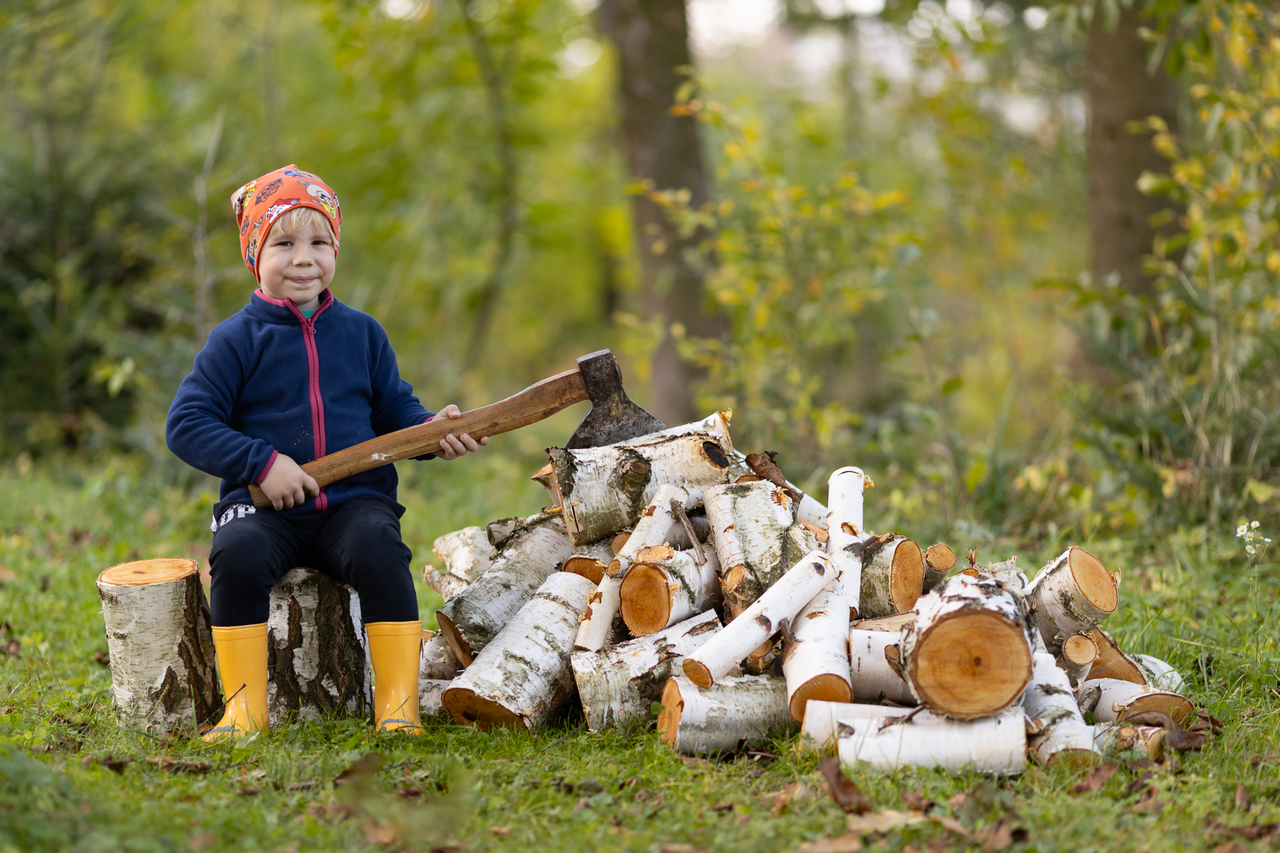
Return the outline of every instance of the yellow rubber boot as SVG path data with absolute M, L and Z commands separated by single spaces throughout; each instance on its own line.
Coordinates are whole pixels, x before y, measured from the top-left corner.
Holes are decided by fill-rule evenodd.
M 218 725 L 203 736 L 205 741 L 242 737 L 250 733 L 267 730 L 269 726 L 267 706 L 267 622 L 255 625 L 212 628 L 217 661 L 226 704 L 224 715 Z
M 406 622 L 383 622 L 366 624 L 370 655 L 375 677 L 374 703 L 376 728 L 383 731 L 403 731 L 413 734 L 422 734 L 419 710 L 419 672 L 422 636 L 421 621 Z

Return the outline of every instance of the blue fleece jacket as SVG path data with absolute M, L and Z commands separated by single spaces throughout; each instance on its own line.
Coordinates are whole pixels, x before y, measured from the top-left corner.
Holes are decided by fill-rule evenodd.
M 415 425 L 431 417 L 402 378 L 385 332 L 373 317 L 339 303 L 326 288 L 317 309 L 308 320 L 289 300 L 276 300 L 257 290 L 247 305 L 214 329 L 203 349 L 196 356 L 192 372 L 182 382 L 167 415 L 166 440 L 173 453 L 193 467 L 222 478 L 220 498 L 252 502 L 246 485 L 262 483 L 280 452 L 302 464 L 377 436 Z M 358 495 L 381 495 L 395 501 L 398 479 L 393 466 L 387 465 L 335 482 L 301 506 L 282 511 L 291 514 L 321 511 Z

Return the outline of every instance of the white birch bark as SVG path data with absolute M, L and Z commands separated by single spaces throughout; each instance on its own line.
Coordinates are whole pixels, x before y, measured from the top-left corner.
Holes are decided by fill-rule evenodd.
M 968 721 L 955 721 L 936 718 L 923 722 L 913 718 L 903 723 L 895 719 L 877 720 L 852 719 L 841 723 L 837 749 L 841 763 L 852 767 L 861 761 L 881 770 L 894 771 L 904 767 L 942 768 L 953 772 L 969 766 L 980 772 L 1015 775 L 1025 770 L 1027 753 L 1024 718 L 1021 709 L 1015 707 L 985 718 Z
M 540 585 L 572 554 L 572 546 L 565 532 L 563 520 L 558 513 L 541 513 L 523 520 L 511 534 L 489 569 L 468 587 L 445 603 L 437 612 L 437 622 L 455 656 L 463 666 L 469 666 L 473 659 L 512 618 Z
M 839 723 L 856 719 L 881 719 L 906 716 L 916 709 L 883 705 L 813 700 L 806 705 L 804 717 L 801 723 L 802 747 L 823 752 L 836 746 Z M 915 711 L 921 716 L 930 714 L 925 710 Z
M 1154 656 L 1138 653 L 1128 656 L 1142 672 L 1148 685 L 1156 689 L 1175 693 L 1179 693 L 1185 685 L 1183 678 L 1170 664 Z
M 184 559 L 138 561 L 115 566 L 101 573 L 97 581 L 108 643 L 113 695 L 119 722 L 126 727 L 154 733 L 169 733 L 183 726 L 211 720 L 223 702 L 215 669 L 209 612 L 195 561 Z
M 831 586 L 816 595 L 792 621 L 790 635 L 784 642 L 782 670 L 787 683 L 789 707 L 794 720 L 801 722 L 804 718 L 806 704 L 811 701 L 850 702 L 852 697 L 849 643 L 850 603 L 844 593 L 842 577 L 838 576 Z
M 447 601 L 475 580 L 488 569 L 496 553 L 496 548 L 491 544 L 485 528 L 470 526 L 438 537 L 434 543 L 434 552 L 444 568 L 438 569 L 431 565 L 423 566 L 423 580 Z
M 444 690 L 450 685 L 451 680 L 441 679 L 419 679 L 419 711 L 421 717 L 449 717 L 449 713 L 444 707 L 442 699 Z
M 621 613 L 628 630 L 633 636 L 640 637 L 671 626 L 719 605 L 723 598 L 718 574 L 719 564 L 713 549 L 708 547 L 701 550 L 703 561 L 699 564 L 697 555 L 692 550 L 675 552 L 667 559 L 633 564 L 620 588 Z
M 785 487 L 800 496 L 798 501 L 792 501 L 795 505 L 794 512 L 795 521 L 809 524 L 818 527 L 826 527 L 829 508 L 812 496 L 802 491 L 792 482 L 784 479 Z M 734 483 L 761 482 L 765 481 L 746 463 L 746 455 L 735 449 L 731 455 L 731 468 L 728 482 Z
M 1116 679 L 1105 678 L 1085 680 L 1076 692 L 1077 700 L 1084 709 L 1091 709 L 1096 723 L 1120 723 L 1135 714 L 1145 711 L 1159 711 L 1167 714 L 1176 722 L 1180 724 L 1194 713 L 1194 706 L 1185 698 L 1175 693 Z M 1098 698 L 1093 698 L 1095 692 Z
M 841 592 L 855 613 L 861 614 L 860 598 L 862 581 L 863 551 L 866 543 L 871 538 L 864 529 L 864 497 L 866 478 L 863 470 L 847 465 L 833 472 L 828 479 L 828 501 L 830 508 L 826 524 L 828 532 L 827 550 L 833 567 L 838 571 Z
M 606 646 L 614 634 L 614 625 L 619 616 L 621 602 L 620 597 L 621 577 L 606 573 L 590 596 L 587 606 L 582 615 L 573 648 L 578 651 L 597 652 Z
M 891 539 L 880 537 L 865 543 L 860 578 L 859 615 L 864 618 L 877 618 L 910 611 L 920 597 L 924 576 L 924 563 L 920 548 L 914 541 L 896 534 Z
M 786 533 L 794 523 L 794 504 L 784 489 L 762 481 L 711 487 L 703 495 L 706 512 L 711 525 L 711 537 L 721 569 L 721 581 L 728 618 L 735 618 L 777 580 L 786 570 Z
M 1023 707 L 1026 717 L 1039 723 L 1037 733 L 1029 738 L 1028 747 L 1034 759 L 1045 766 L 1053 760 L 1071 760 L 1085 753 L 1090 760 L 1094 755 L 1093 732 L 1086 724 L 1077 703 L 1067 675 L 1057 664 L 1052 655 L 1045 653 L 1036 653 L 1034 659 L 1032 679 L 1023 696 Z
M 651 719 L 651 705 L 659 700 L 667 679 L 679 673 L 683 658 L 704 644 L 721 626 L 715 611 L 708 611 L 662 631 L 625 642 L 598 652 L 575 651 L 570 660 L 589 730 L 594 731 L 624 727 Z
M 268 719 L 282 721 L 291 714 L 307 720 L 319 720 L 327 716 L 363 716 L 372 703 L 372 680 L 363 621 L 358 596 L 353 588 L 310 568 L 294 568 L 281 577 L 270 594 L 268 625 Z
M 615 555 L 611 547 L 614 537 L 606 537 L 593 543 L 576 548 L 571 556 L 566 559 L 563 565 L 564 571 L 583 576 L 595 584 L 599 584 Z
M 420 681 L 433 680 L 452 680 L 463 668 L 449 648 L 443 635 L 439 632 L 424 630 L 420 659 Z
M 1024 690 L 1032 674 L 1031 631 L 1025 601 L 992 578 L 975 578 L 961 574 L 950 579 L 944 587 L 918 600 L 916 619 L 904 627 L 899 649 L 903 675 L 916 698 L 934 712 L 957 719 L 972 719 L 997 713 L 1013 704 Z
M 443 693 L 443 702 L 453 719 L 462 724 L 473 723 L 481 728 L 512 727 L 535 731 L 544 725 L 571 700 L 575 687 L 569 660 L 579 617 L 593 589 L 589 581 L 577 575 L 558 571 L 546 579 L 531 598 Z
M 753 675 L 725 679 L 709 688 L 700 688 L 685 677 L 675 676 L 668 680 L 662 695 L 663 710 L 659 717 L 658 730 L 663 741 L 678 752 L 693 755 L 718 753 L 734 749 L 743 741 L 759 744 L 777 729 L 794 729 L 787 702 L 785 682 L 779 676 Z
M 1046 646 L 1052 649 L 1072 634 L 1089 632 L 1116 609 L 1118 602 L 1116 576 L 1111 575 L 1093 555 L 1078 546 L 1073 546 L 1040 569 L 1032 581 L 1028 596 L 1034 603 L 1037 623 Z
M 851 669 L 850 684 L 854 701 L 864 703 L 892 702 L 901 705 L 916 705 L 917 701 L 903 677 L 890 663 L 886 655 L 886 650 L 892 648 L 896 653 L 900 638 L 900 634 L 883 631 L 863 630 L 855 627 L 849 630 Z
M 624 546 L 610 563 L 608 570 L 611 575 L 624 576 L 640 552 L 656 546 L 668 545 L 673 549 L 684 549 L 692 547 L 697 540 L 691 540 L 690 528 L 684 524 L 690 497 L 687 491 L 675 484 L 662 484 L 656 491 L 641 515 Z
M 564 520 L 570 537 L 575 544 L 586 543 L 634 526 L 659 486 L 670 483 L 687 490 L 691 502 L 699 501 L 705 488 L 727 480 L 732 445 L 724 417 L 717 415 L 702 423 L 708 428 L 685 431 L 681 427 L 622 443 L 602 447 L 573 449 L 552 448 L 547 451 L 555 468 L 556 484 L 563 501 Z
M 783 622 L 792 620 L 810 600 L 834 581 L 835 573 L 829 565 L 827 554 L 814 550 L 807 555 L 709 642 L 684 661 L 684 672 L 694 683 L 704 687 L 725 676 L 736 665 L 780 630 Z

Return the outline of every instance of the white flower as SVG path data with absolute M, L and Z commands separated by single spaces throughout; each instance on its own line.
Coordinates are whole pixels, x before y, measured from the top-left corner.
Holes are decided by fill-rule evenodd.
M 1252 521 L 1250 526 L 1255 529 L 1259 527 L 1260 525 L 1259 521 L 1255 520 L 1253 521 Z
M 1247 531 L 1247 527 L 1245 524 L 1241 524 L 1237 529 L 1237 536 L 1242 537 L 1246 535 Z
M 1262 540 L 1266 543 L 1271 543 L 1272 540 L 1269 538 L 1265 538 Z
M 1246 552 L 1251 555 L 1256 554 L 1256 549 L 1251 545 L 1246 547 Z

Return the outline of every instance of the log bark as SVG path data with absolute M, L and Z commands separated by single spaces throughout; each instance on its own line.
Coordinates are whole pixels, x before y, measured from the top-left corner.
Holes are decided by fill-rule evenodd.
M 1154 656 L 1138 653 L 1129 656 L 1143 674 L 1147 685 L 1156 689 L 1177 693 L 1181 692 L 1185 684 L 1184 679 L 1170 664 Z
M 437 621 L 451 650 L 462 666 L 469 666 L 474 658 L 510 620 L 539 587 L 572 552 L 572 546 L 566 534 L 562 517 L 557 513 L 541 513 L 523 520 L 510 535 L 489 569 L 463 591 L 449 600 L 437 612 Z
M 953 550 L 948 545 L 937 543 L 926 548 L 923 556 L 925 571 L 922 587 L 922 594 L 927 594 L 944 582 L 956 564 L 956 558 Z
M 896 635 L 900 634 L 903 627 L 909 623 L 914 622 L 916 615 L 915 610 L 905 613 L 873 619 L 860 619 L 854 620 L 851 626 L 856 629 L 870 631 L 890 632 Z
M 1085 681 L 1076 692 L 1077 700 L 1083 709 L 1091 709 L 1095 722 L 1108 723 L 1119 723 L 1136 714 L 1145 711 L 1159 711 L 1167 714 L 1176 722 L 1181 724 L 1194 713 L 1194 706 L 1185 698 L 1175 693 L 1116 679 L 1104 678 Z
M 810 600 L 834 581 L 836 573 L 830 568 L 826 553 L 814 551 L 807 555 L 709 642 L 686 659 L 683 666 L 685 675 L 697 685 L 706 687 L 728 674 L 732 668 L 783 628 L 783 623 L 791 621 Z
M 566 527 L 574 545 L 581 545 L 635 526 L 659 486 L 667 483 L 679 485 L 689 493 L 691 501 L 699 501 L 705 488 L 726 481 L 732 445 L 725 418 L 718 413 L 700 424 L 679 427 L 626 442 L 602 447 L 574 449 L 549 448 L 547 452 L 554 466 L 557 493 L 561 496 Z
M 597 652 L 610 643 L 615 634 L 615 623 L 619 621 L 620 613 L 620 590 L 622 579 L 618 576 L 606 573 L 589 598 L 586 608 L 582 613 L 573 648 L 578 651 Z
M 429 565 L 423 567 L 423 580 L 447 601 L 474 581 L 490 567 L 492 560 L 496 555 L 496 548 L 491 544 L 485 528 L 470 526 L 437 538 L 434 543 L 434 552 L 443 565 L 442 570 Z
M 628 630 L 634 637 L 642 637 L 676 624 L 719 605 L 723 599 L 718 572 L 719 564 L 713 549 L 705 548 L 701 551 L 702 563 L 692 550 L 674 552 L 669 558 L 633 564 L 623 581 L 620 589 L 621 615 Z
M 867 479 L 861 469 L 847 465 L 832 473 L 828 480 L 828 496 L 829 510 L 826 525 L 828 533 L 827 550 L 833 566 L 838 572 L 841 592 L 854 612 L 860 614 L 860 599 L 864 550 L 866 542 L 871 538 L 864 530 L 864 495 Z
M 843 703 L 852 702 L 849 640 L 850 604 L 843 587 L 843 577 L 838 577 L 829 588 L 819 593 L 805 606 L 791 623 L 791 630 L 784 642 L 782 669 L 787 684 L 790 712 L 797 723 L 804 721 L 806 703 L 815 700 Z
M 918 703 L 898 669 L 888 660 L 887 653 L 896 653 L 900 639 L 900 634 L 883 631 L 869 631 L 854 627 L 849 630 L 851 685 L 853 701 L 864 703 L 892 702 L 901 705 L 913 706 Z
M 1093 747 L 1096 752 L 1109 758 L 1116 759 L 1132 754 L 1137 758 L 1145 758 L 1155 761 L 1161 760 L 1164 754 L 1166 730 L 1160 727 L 1150 726 L 1131 726 L 1120 722 L 1120 724 L 1103 724 L 1090 727 L 1093 734 Z
M 669 679 L 663 691 L 661 702 L 663 708 L 658 721 L 658 732 L 664 743 L 683 754 L 714 754 L 734 749 L 743 742 L 759 744 L 776 730 L 794 730 L 795 725 L 788 708 L 785 681 L 778 676 L 747 675 L 724 679 L 713 686 L 702 688 L 680 675 Z
M 1073 546 L 1041 569 L 1032 581 L 1028 596 L 1034 603 L 1037 623 L 1045 645 L 1051 650 L 1072 634 L 1089 632 L 1118 607 L 1117 578 L 1110 574 L 1096 557 L 1078 546 Z
M 920 600 L 915 621 L 904 627 L 899 648 L 903 675 L 917 699 L 936 713 L 957 719 L 974 719 L 998 713 L 1018 700 L 1030 679 L 1032 671 L 1031 629 L 1024 601 L 993 579 L 956 575 L 941 589 Z
M 593 589 L 589 581 L 577 575 L 557 571 L 543 582 L 537 591 L 443 693 L 443 703 L 455 721 L 461 724 L 472 723 L 485 730 L 495 727 L 520 728 L 532 732 L 542 727 L 570 702 L 575 690 L 570 657 L 580 615 Z
M 651 705 L 660 699 L 663 688 L 670 677 L 679 673 L 683 658 L 702 645 L 721 628 L 718 616 L 710 610 L 657 633 L 631 640 L 598 652 L 575 651 L 570 659 L 587 723 L 591 731 L 602 731 L 608 728 L 622 728 L 652 719 Z
M 906 722 L 895 720 L 847 720 L 839 725 L 838 753 L 842 764 L 852 767 L 861 761 L 881 770 L 894 771 L 904 767 L 937 767 L 955 772 L 969 765 L 979 772 L 1014 775 L 1025 770 L 1027 752 L 1024 717 L 1021 709 L 1014 707 L 995 715 L 969 721 L 958 721 L 935 718 L 922 722 L 913 718 Z
M 1118 679 L 1141 685 L 1146 685 L 1146 676 L 1138 665 L 1128 656 L 1122 652 L 1115 640 L 1099 628 L 1095 628 L 1088 633 L 1089 638 L 1094 641 L 1098 655 L 1088 671 L 1089 679 Z
M 865 618 L 877 618 L 910 611 L 920 597 L 925 571 L 921 550 L 917 544 L 903 536 L 894 534 L 877 537 L 864 546 L 858 613 Z
M 444 637 L 440 632 L 424 630 L 420 659 L 420 681 L 429 680 L 452 680 L 463 668 L 449 647 Z
M 583 576 L 595 584 L 599 584 L 615 555 L 612 546 L 613 537 L 606 537 L 596 542 L 577 548 L 572 555 L 565 560 L 563 567 L 564 571 Z
M 802 744 L 805 748 L 824 751 L 835 748 L 838 737 L 838 727 L 841 722 L 857 719 L 882 719 L 905 716 L 914 712 L 922 717 L 929 711 L 894 706 L 815 700 L 807 704 L 801 726 Z
M 222 697 L 216 672 L 209 611 L 195 561 L 186 559 L 155 559 L 124 563 L 101 572 L 97 583 L 107 635 L 114 701 L 121 726 L 154 733 L 172 732 L 187 724 L 195 725 L 214 719 L 221 710 Z
M 451 680 L 439 679 L 419 679 L 419 712 L 421 717 L 448 717 L 449 715 L 443 704 L 442 698 L 444 690 L 450 685 Z
M 1086 634 L 1073 634 L 1063 641 L 1056 656 L 1058 664 L 1066 673 L 1074 689 L 1087 678 L 1091 668 L 1098 655 L 1097 644 Z
M 268 718 L 278 721 L 293 716 L 315 721 L 327 716 L 364 716 L 372 703 L 372 683 L 362 616 L 358 597 L 351 587 L 311 568 L 293 568 L 280 579 L 271 592 L 268 623 Z
M 783 488 L 793 495 L 799 495 L 798 500 L 793 497 L 794 509 L 795 521 L 826 529 L 829 508 L 812 496 L 804 492 L 789 480 L 784 480 Z M 767 481 L 754 471 L 747 461 L 747 456 L 736 450 L 731 455 L 731 467 L 728 482 L 738 484 Z M 868 488 L 871 487 L 870 478 L 867 478 Z
M 675 484 L 664 484 L 658 487 L 649 503 L 645 508 L 625 544 L 610 563 L 608 569 L 609 574 L 621 577 L 625 575 L 639 554 L 654 548 L 682 549 L 696 547 L 700 551 L 702 546 L 697 542 L 686 512 L 690 497 L 687 491 Z
M 1037 653 L 1034 657 L 1032 678 L 1023 696 L 1023 707 L 1027 718 L 1038 722 L 1036 733 L 1029 738 L 1028 747 L 1033 758 L 1043 765 L 1066 762 L 1070 767 L 1093 762 L 1096 758 L 1091 727 L 1087 726 L 1081 713 L 1067 675 L 1057 664 L 1053 656 L 1046 653 Z

